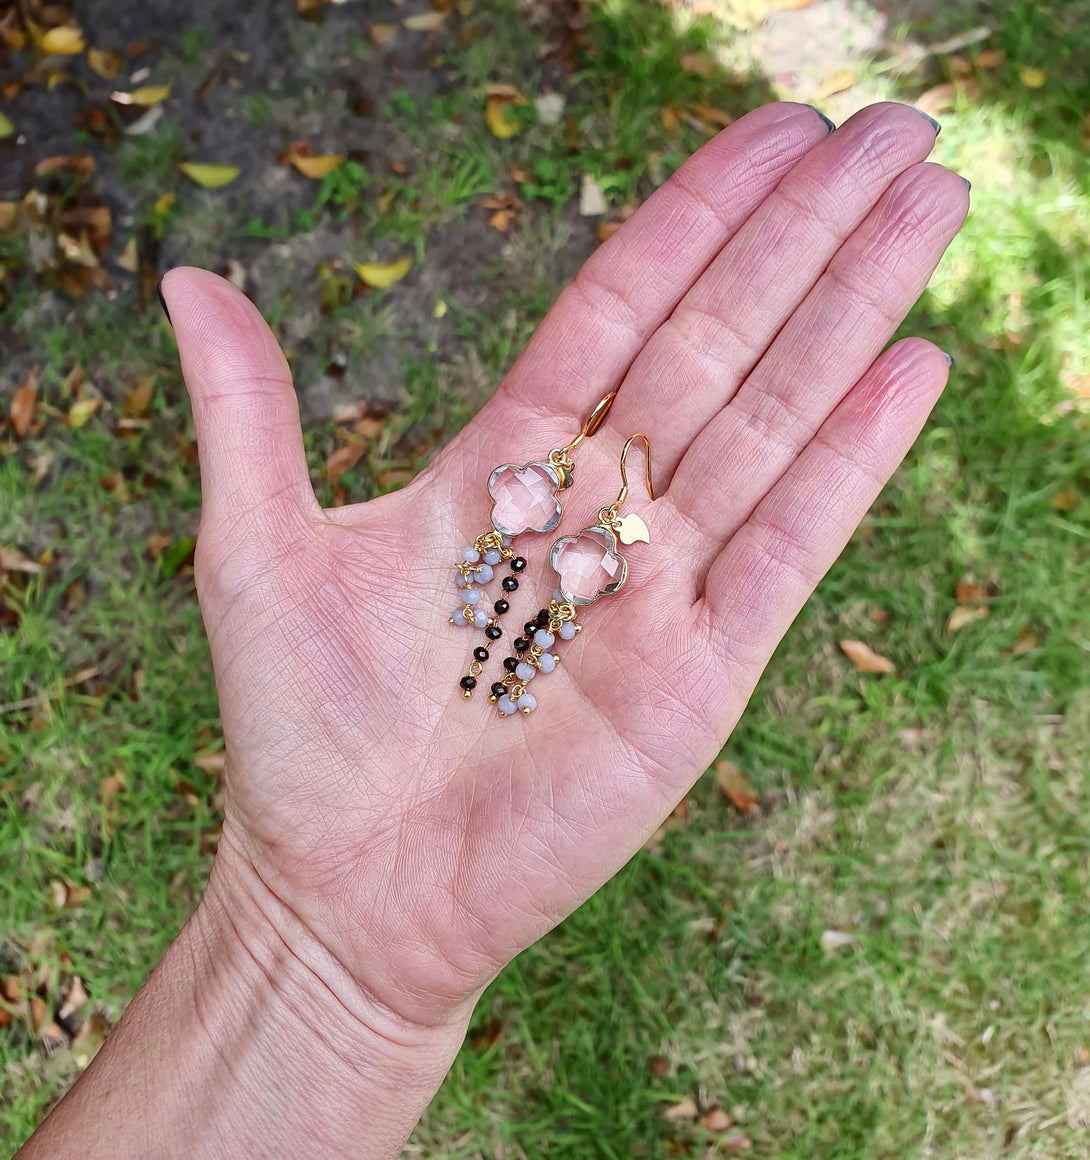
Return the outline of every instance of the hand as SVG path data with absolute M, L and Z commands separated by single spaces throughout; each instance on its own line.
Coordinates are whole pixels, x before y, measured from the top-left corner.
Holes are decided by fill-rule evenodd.
M 936 139 L 931 123 L 907 106 L 866 108 L 831 136 L 812 108 L 781 103 L 754 111 L 707 144 L 592 257 L 562 295 L 488 405 L 408 488 L 365 504 L 323 511 L 311 491 L 288 367 L 257 310 L 228 284 L 200 270 L 173 270 L 163 284 L 195 416 L 205 496 L 195 573 L 213 657 L 227 748 L 227 807 L 222 841 L 204 911 L 228 921 L 255 962 L 285 954 L 304 963 L 344 1008 L 385 1042 L 409 1042 L 424 1028 L 461 1035 L 478 994 L 501 967 L 575 908 L 638 850 L 724 744 L 777 643 L 915 438 L 946 381 L 948 362 L 935 346 L 912 338 L 883 351 L 967 213 L 967 188 L 955 174 L 924 161 Z M 599 398 L 620 390 L 605 427 L 581 446 L 559 534 L 577 531 L 617 494 L 620 446 L 635 431 L 650 434 L 657 500 L 643 497 L 636 466 L 629 504 L 648 524 L 652 543 L 631 546 L 626 588 L 587 609 L 557 671 L 534 681 L 538 710 L 502 720 L 485 697 L 516 627 L 546 603 L 556 583 L 546 559 L 552 536 L 525 536 L 516 543 L 529 562 L 476 696 L 467 703 L 457 685 L 480 633 L 448 626 L 461 547 L 490 527 L 486 478 L 497 464 L 537 460 L 572 437 Z

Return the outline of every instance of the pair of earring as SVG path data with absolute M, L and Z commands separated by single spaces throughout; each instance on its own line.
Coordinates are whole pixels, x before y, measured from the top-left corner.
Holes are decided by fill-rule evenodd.
M 453 612 L 449 624 L 482 628 L 487 643 L 475 647 L 469 669 L 459 682 L 464 699 L 471 698 L 491 649 L 502 636 L 499 620 L 510 611 L 509 598 L 517 589 L 528 562 L 513 547 L 514 538 L 527 533 L 544 534 L 557 528 L 563 512 L 559 494 L 573 485 L 573 451 L 601 427 L 616 396 L 611 392 L 594 407 L 578 434 L 564 447 L 552 450 L 544 461 L 500 465 L 490 475 L 487 487 L 492 501 L 491 528 L 463 550 L 454 577 L 462 604 Z M 650 542 L 647 526 L 637 514 L 619 515 L 629 492 L 625 463 L 632 443 L 641 438 L 646 446 L 648 496 L 653 500 L 649 438 L 641 433 L 627 439 L 620 458 L 621 489 L 613 503 L 599 509 L 597 523 L 554 542 L 548 555 L 558 583 L 549 604 L 524 624 L 522 635 L 514 639 L 512 653 L 504 659 L 504 676 L 491 685 L 489 698 L 501 717 L 534 711 L 538 701 L 527 686 L 538 674 L 552 672 L 560 658 L 552 650 L 558 640 L 569 641 L 582 631 L 577 610 L 621 589 L 627 577 L 627 562 L 618 550 L 618 543 Z M 484 590 L 502 563 L 509 563 L 510 573 L 501 580 L 503 595 L 486 612 Z

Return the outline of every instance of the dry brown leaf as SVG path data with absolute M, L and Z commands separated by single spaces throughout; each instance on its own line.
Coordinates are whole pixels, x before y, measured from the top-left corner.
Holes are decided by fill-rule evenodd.
M 742 815 L 748 814 L 757 807 L 759 799 L 742 770 L 732 762 L 726 759 L 722 759 L 714 765 L 716 782 L 720 791 Z
M 193 761 L 194 766 L 206 772 L 219 774 L 225 770 L 226 760 L 226 753 L 224 749 L 215 752 L 196 756 Z
M 96 163 L 94 157 L 88 154 L 70 154 L 68 155 L 55 155 L 44 158 L 35 165 L 33 172 L 35 177 L 43 177 L 59 171 L 66 171 L 71 172 L 80 177 L 88 177 L 96 171 Z
M 448 18 L 449 13 L 444 11 L 431 11 L 410 16 L 403 19 L 401 23 L 406 28 L 412 31 L 434 31 L 441 27 Z
M 494 212 L 489 218 L 489 225 L 502 233 L 506 233 L 510 227 L 517 219 L 517 215 L 510 209 L 502 209 Z
M 717 63 L 709 53 L 700 51 L 680 54 L 679 63 L 684 70 L 694 73 L 706 79 L 714 76 L 718 69 Z
M 615 232 L 621 228 L 624 222 L 616 221 L 600 223 L 597 228 L 597 236 L 600 243 L 607 241 Z
M 820 102 L 835 94 L 845 91 L 855 85 L 860 78 L 856 70 L 848 69 L 839 71 L 826 79 L 810 95 L 809 100 L 813 102 Z
M 664 1118 L 669 1121 L 674 1122 L 685 1120 L 695 1120 L 699 1115 L 699 1109 L 692 1099 L 686 1098 L 666 1109 L 663 1114 Z
M 895 675 L 897 671 L 896 666 L 888 659 L 876 653 L 865 642 L 854 640 L 841 640 L 838 645 L 858 671 L 866 673 L 878 673 Z
M 707 1130 L 717 1132 L 725 1131 L 733 1126 L 734 1121 L 722 1108 L 713 1108 L 702 1117 L 701 1124 Z
M 1079 497 L 1077 493 L 1069 489 L 1063 489 L 1053 494 L 1049 501 L 1049 505 L 1053 510 L 1065 513 L 1069 513 L 1075 510 L 1079 504 Z
M 163 532 L 149 534 L 147 541 L 147 549 L 149 554 L 153 559 L 158 557 L 173 541 L 174 538 L 172 534 Z
M 680 127 L 680 117 L 677 109 L 672 105 L 667 105 L 660 110 L 660 119 L 666 131 L 672 135 L 677 133 Z
M 41 1030 L 49 1018 L 49 1008 L 43 999 L 36 995 L 32 995 L 29 1000 L 30 1012 L 30 1020 L 32 1029 L 36 1034 Z
M 27 574 L 39 574 L 42 570 L 42 565 L 30 559 L 19 549 L 0 545 L 0 572 L 18 571 Z
M 326 464 L 327 477 L 331 486 L 336 486 L 345 472 L 355 466 L 367 451 L 367 445 L 364 441 L 356 444 L 350 444 L 337 449 L 329 457 Z
M 670 1064 L 668 1058 L 660 1055 L 650 1056 L 647 1062 L 650 1073 L 656 1078 L 663 1078 L 670 1072 Z
M 133 417 L 143 416 L 148 413 L 153 396 L 156 383 L 155 375 L 145 375 L 140 377 L 136 385 L 127 395 L 123 404 L 123 409 L 126 415 Z
M 1019 630 L 1015 643 L 1012 648 L 1012 655 L 1017 656 L 1024 655 L 1036 649 L 1041 645 L 1036 633 L 1028 624 Z
M 10 413 L 13 427 L 19 439 L 25 437 L 34 419 L 37 405 L 38 382 L 36 374 L 36 368 L 32 368 L 28 374 L 27 378 L 23 385 L 15 391 L 12 397 L 10 408 Z
M 959 605 L 968 605 L 983 598 L 985 594 L 983 586 L 966 576 L 955 584 L 955 599 Z
M 320 180 L 341 166 L 346 159 L 347 154 L 334 154 L 330 155 L 314 155 L 310 156 L 296 155 L 291 160 L 291 164 L 303 175 L 314 180 Z
M 369 37 L 373 45 L 380 46 L 394 37 L 399 29 L 397 25 L 376 23 L 369 26 Z
M 112 80 L 116 75 L 120 66 L 120 57 L 114 51 L 91 48 L 87 52 L 87 62 L 92 71 L 104 80 Z
M 23 989 L 22 982 L 19 976 L 15 975 L 6 975 L 0 983 L 0 994 L 7 1001 L 11 1003 L 18 1003 L 22 1001 L 23 995 Z
M 98 794 L 100 801 L 104 804 L 108 804 L 111 799 L 124 791 L 126 784 L 125 777 L 122 772 L 116 772 L 100 780 L 98 787 Z
M 707 124 L 721 128 L 725 128 L 733 123 L 734 118 L 724 110 L 719 108 L 700 104 L 689 105 L 687 111 L 694 115 Z
M 915 106 L 932 117 L 953 111 L 961 97 L 973 102 L 980 100 L 980 88 L 974 80 L 967 79 L 956 82 L 949 82 L 937 85 L 921 94 L 914 102 Z
M 1000 49 L 985 49 L 975 56 L 974 62 L 980 69 L 990 70 L 1002 67 L 1006 62 L 1006 57 L 1004 52 Z
M 967 607 L 958 605 L 946 620 L 945 631 L 946 635 L 952 635 L 967 625 L 988 615 L 988 609 L 984 607 Z
M 733 1153 L 738 1153 L 749 1150 L 752 1146 L 752 1140 L 744 1133 L 740 1131 L 732 1131 L 721 1139 L 720 1144 L 725 1151 Z
M 79 1010 L 89 1000 L 79 975 L 73 977 L 66 997 L 57 1015 L 58 1019 L 65 1020 L 69 1018 Z

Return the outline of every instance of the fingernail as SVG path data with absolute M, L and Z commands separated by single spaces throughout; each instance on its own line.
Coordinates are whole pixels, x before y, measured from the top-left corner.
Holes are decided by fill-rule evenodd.
M 942 127 L 940 123 L 917 107 L 918 106 L 910 105 L 908 107 L 912 108 L 929 122 L 932 126 L 937 137 L 940 132 Z
M 834 132 L 837 127 L 834 121 L 833 121 L 815 106 L 811 105 L 809 107 L 817 114 L 827 127 L 830 134 Z
M 945 351 L 940 353 L 942 353 L 947 362 L 948 368 L 953 368 L 955 360 L 953 356 Z
M 169 311 L 161 290 L 162 281 L 157 282 L 156 291 L 160 305 L 168 322 L 172 327 Z
M 958 174 L 964 182 L 967 188 L 971 191 L 972 187 L 970 180 L 962 175 Z

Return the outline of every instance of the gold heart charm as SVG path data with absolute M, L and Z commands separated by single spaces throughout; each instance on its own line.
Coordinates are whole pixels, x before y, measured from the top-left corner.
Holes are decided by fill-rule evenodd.
M 634 513 L 630 513 L 617 521 L 613 526 L 621 543 L 628 545 L 638 542 L 650 543 L 649 530 L 641 517 Z

